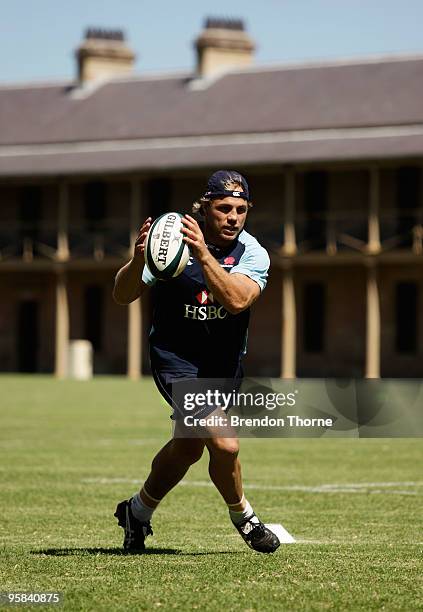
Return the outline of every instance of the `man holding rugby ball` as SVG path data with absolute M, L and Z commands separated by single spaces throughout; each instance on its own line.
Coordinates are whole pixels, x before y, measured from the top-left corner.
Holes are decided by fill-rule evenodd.
M 251 203 L 247 181 L 236 171 L 219 170 L 210 177 L 205 193 L 193 206 L 193 212 L 200 213 L 202 220 L 199 224 L 190 214 L 182 218 L 184 239 L 193 255 L 181 275 L 166 281 L 158 281 L 144 264 L 144 243 L 153 219 L 148 218 L 142 226 L 135 244 L 133 259 L 117 272 L 113 296 L 118 304 L 128 304 L 152 288 L 154 309 L 152 330 L 150 336 L 150 355 L 153 374 L 158 390 L 174 409 L 171 392 L 172 381 L 187 379 L 212 378 L 240 380 L 242 376 L 241 359 L 245 355 L 250 306 L 257 300 L 266 284 L 269 262 L 268 254 L 255 238 L 243 229 Z M 209 454 L 209 475 L 228 507 L 231 520 L 247 544 L 256 551 L 265 553 L 274 552 L 281 542 L 258 518 L 243 493 L 240 462 L 238 458 L 239 446 L 237 437 L 222 437 L 210 431 L 206 437 L 172 438 L 153 459 L 151 471 L 140 492 L 118 504 L 115 515 L 125 532 L 124 545 L 125 550 L 144 550 L 144 539 L 152 533 L 150 520 L 161 500 L 184 476 L 191 465 L 198 461 L 206 448 Z M 200 305 L 208 307 L 199 314 Z M 201 417 L 211 413 L 202 411 Z

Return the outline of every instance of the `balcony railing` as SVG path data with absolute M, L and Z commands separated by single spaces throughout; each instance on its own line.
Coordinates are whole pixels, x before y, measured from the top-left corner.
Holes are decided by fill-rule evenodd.
M 93 228 L 85 229 L 81 227 L 73 226 L 69 227 L 68 236 L 69 250 L 71 258 L 75 259 L 84 258 L 93 258 L 97 261 L 100 261 L 107 257 L 127 257 L 129 246 L 129 229 L 127 225 L 118 222 L 114 223 L 109 221 L 107 224 L 103 224 Z
M 365 210 L 329 211 L 322 213 L 315 212 L 311 215 L 299 214 L 295 216 L 294 224 L 296 245 L 296 254 L 305 254 L 311 252 L 324 252 L 330 255 L 347 252 L 368 253 L 370 243 L 373 251 L 382 252 L 397 250 L 406 251 L 421 255 L 423 251 L 423 225 L 420 213 L 415 210 L 383 210 L 374 221 L 372 230 L 378 233 L 371 235 L 369 229 L 369 215 Z M 260 218 L 251 225 L 251 232 L 260 237 L 270 250 L 279 251 L 283 243 L 283 226 L 278 225 L 271 219 Z
M 311 215 L 297 214 L 294 222 L 296 246 L 296 253 L 300 255 L 312 252 L 324 252 L 329 255 L 346 252 L 367 253 L 371 242 L 373 252 L 385 252 L 397 250 L 419 254 L 423 254 L 423 233 L 422 212 L 414 210 L 383 210 L 373 222 L 373 235 L 369 236 L 369 216 L 365 210 L 331 211 Z M 83 223 L 69 225 L 66 233 L 61 235 L 62 247 L 64 238 L 66 244 L 66 259 L 74 260 L 87 259 L 101 261 L 107 258 L 126 258 L 130 247 L 128 221 L 120 219 L 108 219 L 108 221 L 89 226 Z M 59 233 L 56 225 L 43 223 L 42 227 L 30 226 L 9 223 L 0 227 L 0 261 L 17 259 L 29 262 L 35 260 L 63 260 L 63 253 L 59 255 Z M 272 218 L 262 216 L 254 218 L 252 215 L 250 229 L 270 250 L 279 251 L 283 245 L 284 233 L 284 223 L 275 223 Z
M 108 257 L 116 257 L 121 258 L 127 256 L 129 247 L 129 230 L 127 221 L 115 220 L 108 221 L 88 228 L 86 224 L 70 224 L 65 235 L 70 259 L 93 259 L 100 261 Z M 42 227 L 33 225 L 25 225 L 9 223 L 0 227 L 0 261 L 19 259 L 28 262 L 35 260 L 45 259 L 54 261 L 58 259 L 59 232 L 56 225 L 43 223 Z

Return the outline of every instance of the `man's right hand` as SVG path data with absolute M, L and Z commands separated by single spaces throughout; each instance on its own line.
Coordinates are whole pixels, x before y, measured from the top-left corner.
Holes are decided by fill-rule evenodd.
M 115 278 L 115 283 L 113 291 L 113 295 L 114 299 L 118 304 L 125 305 L 129 304 L 142 295 L 143 292 L 147 289 L 147 285 L 142 280 L 142 272 L 144 264 L 144 258 L 145 242 L 147 234 L 151 226 L 152 218 L 148 217 L 144 222 L 135 241 L 133 258 L 119 270 Z
M 144 257 L 145 243 L 146 238 L 149 230 L 151 226 L 152 218 L 148 217 L 144 222 L 140 230 L 135 242 L 134 249 L 134 257 L 138 258 L 139 257 Z

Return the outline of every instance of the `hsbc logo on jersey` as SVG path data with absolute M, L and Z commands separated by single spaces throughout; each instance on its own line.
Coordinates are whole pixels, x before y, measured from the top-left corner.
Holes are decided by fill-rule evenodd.
M 228 312 L 221 306 L 218 307 L 214 305 L 202 306 L 196 306 L 185 304 L 185 309 L 184 318 L 187 318 L 201 321 L 217 319 L 226 319 Z
M 200 321 L 226 318 L 228 313 L 222 306 L 213 305 L 214 299 L 212 293 L 206 290 L 201 290 L 195 297 L 201 306 L 197 306 L 189 304 L 185 304 L 184 318 L 187 318 Z
M 200 292 L 195 296 L 198 302 L 203 305 L 206 304 L 213 303 L 214 299 L 212 293 L 207 291 L 208 290 L 203 290 Z

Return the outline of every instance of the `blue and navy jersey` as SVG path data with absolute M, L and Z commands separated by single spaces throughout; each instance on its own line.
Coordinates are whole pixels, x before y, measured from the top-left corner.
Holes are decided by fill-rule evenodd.
M 191 256 L 185 270 L 177 277 L 167 281 L 156 280 L 145 265 L 141 279 L 148 285 L 153 287 L 153 323 L 150 335 L 150 353 L 153 368 L 159 370 L 182 376 L 190 375 L 205 378 L 230 376 L 238 370 L 241 358 L 246 352 L 247 335 L 249 318 L 249 309 L 235 315 L 228 313 L 223 306 L 216 301 L 206 284 L 200 264 Z M 269 257 L 266 251 L 253 236 L 243 230 L 238 237 L 229 247 L 223 248 L 207 245 L 210 251 L 227 273 L 240 273 L 246 275 L 257 283 L 262 291 L 266 285 L 269 263 Z

